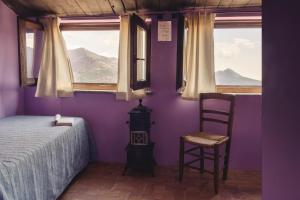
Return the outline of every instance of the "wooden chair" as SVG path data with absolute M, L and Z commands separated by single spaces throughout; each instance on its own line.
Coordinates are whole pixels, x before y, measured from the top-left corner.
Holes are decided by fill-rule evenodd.
M 209 173 L 214 175 L 214 189 L 216 194 L 218 193 L 219 181 L 219 164 L 220 154 L 219 149 L 221 145 L 225 145 L 224 161 L 223 172 L 223 180 L 226 180 L 228 175 L 228 170 L 230 150 L 231 137 L 233 120 L 234 108 L 234 96 L 228 94 L 208 93 L 200 94 L 200 128 L 199 132 L 182 136 L 180 138 L 179 170 L 179 181 L 181 181 L 183 176 L 184 167 L 186 166 L 195 169 L 200 170 L 201 174 L 205 172 Z M 204 122 L 220 123 L 226 125 L 226 135 L 222 135 L 212 134 L 203 131 Z M 204 108 L 204 101 L 207 100 L 214 100 L 220 101 L 227 101 L 229 104 L 229 111 L 223 111 L 212 109 L 208 109 Z M 213 161 L 213 165 L 214 171 L 204 170 L 204 163 L 205 159 Z M 185 163 L 184 160 L 184 155 L 186 154 L 197 158 L 196 159 Z M 185 150 L 185 144 L 186 142 L 194 145 L 195 147 Z M 200 160 L 200 168 L 190 165 Z M 204 151 L 204 149 L 212 149 L 212 152 Z M 194 150 L 198 150 L 199 154 L 195 153 Z

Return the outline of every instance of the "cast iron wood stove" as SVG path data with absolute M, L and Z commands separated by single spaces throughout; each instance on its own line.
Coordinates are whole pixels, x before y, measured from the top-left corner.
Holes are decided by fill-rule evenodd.
M 129 168 L 135 170 L 143 171 L 148 172 L 154 175 L 154 168 L 155 162 L 153 154 L 154 144 L 150 139 L 150 131 L 151 125 L 155 122 L 151 122 L 151 114 L 152 110 L 142 105 L 142 99 L 139 100 L 139 105 L 131 110 L 129 113 L 130 121 L 126 121 L 129 125 L 130 132 L 130 136 L 129 143 L 126 148 L 127 156 L 127 160 L 123 174 L 124 176 Z

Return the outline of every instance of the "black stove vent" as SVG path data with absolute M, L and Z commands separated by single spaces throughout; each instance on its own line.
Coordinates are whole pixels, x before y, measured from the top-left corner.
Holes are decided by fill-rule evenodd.
M 150 137 L 151 119 L 151 114 L 152 110 L 142 105 L 142 101 L 140 98 L 139 103 L 139 105 L 131 110 L 129 113 L 130 119 L 129 123 L 130 133 L 130 144 L 135 145 L 149 145 L 151 141 L 150 142 Z

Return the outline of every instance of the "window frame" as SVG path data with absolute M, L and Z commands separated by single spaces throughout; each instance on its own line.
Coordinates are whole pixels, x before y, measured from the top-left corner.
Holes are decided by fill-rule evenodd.
M 178 14 L 177 18 L 178 22 L 177 29 L 177 56 L 176 75 L 176 91 L 179 91 L 183 86 L 183 59 L 184 45 L 184 41 L 185 23 L 185 16 L 182 14 Z
M 137 15 L 133 14 L 130 18 L 130 32 L 131 36 L 130 47 L 130 76 L 130 85 L 131 89 L 136 90 L 140 89 L 149 88 L 151 84 L 150 69 L 151 48 L 151 24 L 147 24 L 146 21 L 137 16 Z M 138 26 L 145 30 L 146 34 L 146 64 L 146 80 L 142 81 L 138 81 L 137 78 L 137 30 L 137 26 Z
M 223 29 L 244 28 L 261 28 L 262 26 L 261 20 L 257 19 L 241 20 L 237 19 L 225 20 L 218 20 L 218 17 L 226 17 L 229 15 L 217 15 L 214 27 L 214 29 Z M 217 92 L 222 93 L 236 93 L 261 94 L 262 92 L 262 86 L 255 86 L 229 85 L 216 85 L 216 88 Z M 254 16 L 259 16 L 259 14 L 255 14 Z
M 20 79 L 20 85 L 24 87 L 25 86 L 35 86 L 37 83 L 37 78 L 28 78 L 27 67 L 27 55 L 26 36 L 26 32 L 28 29 L 33 30 L 43 30 L 43 25 L 38 22 L 19 17 L 17 18 L 18 30 L 18 49 L 19 59 Z M 36 41 L 36 34 L 34 37 L 34 50 L 33 55 L 35 60 Z
M 242 28 L 262 28 L 262 23 L 261 19 L 237 19 L 239 18 L 234 19 L 234 17 L 241 17 L 246 16 L 260 17 L 262 13 L 258 12 L 254 12 L 252 13 L 228 13 L 216 14 L 215 24 L 214 25 L 214 29 Z M 183 84 L 183 68 L 182 61 L 183 63 L 183 58 L 184 26 L 184 16 L 179 14 L 178 19 L 178 26 L 177 35 L 178 33 L 177 42 L 177 61 L 176 84 L 176 91 L 179 91 Z M 216 85 L 216 92 L 221 93 L 233 93 L 256 94 L 262 94 L 262 86 L 258 86 L 226 85 Z M 226 20 L 226 17 L 233 17 L 232 19 Z M 219 20 L 223 17 L 225 20 Z
M 103 22 L 87 22 L 87 20 L 81 20 L 77 22 L 68 22 L 68 20 L 64 20 L 60 25 L 60 28 L 61 32 L 64 31 L 91 31 L 96 30 L 94 31 L 109 30 L 120 30 L 120 22 L 104 22 L 104 19 Z M 117 83 L 85 83 L 75 82 L 74 81 L 73 86 L 74 91 L 83 91 L 90 92 L 88 91 L 107 92 L 115 92 L 117 89 Z

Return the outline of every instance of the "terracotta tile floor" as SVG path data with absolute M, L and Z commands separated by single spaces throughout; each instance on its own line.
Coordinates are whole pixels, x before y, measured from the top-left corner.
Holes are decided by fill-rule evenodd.
M 220 191 L 218 195 L 214 195 L 212 176 L 207 174 L 201 175 L 196 171 L 186 168 L 182 183 L 177 182 L 177 169 L 174 167 L 156 167 L 155 173 L 155 177 L 133 172 L 126 176 L 122 176 L 123 165 L 117 164 L 104 164 L 99 163 L 95 164 L 90 164 L 85 171 L 78 176 L 64 193 L 59 200 L 146 200 L 230 200 L 257 200 L 261 199 L 261 188 L 260 190 L 261 180 L 260 173 L 252 171 L 230 171 L 229 178 L 225 183 L 221 181 L 220 187 Z

